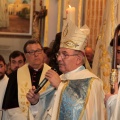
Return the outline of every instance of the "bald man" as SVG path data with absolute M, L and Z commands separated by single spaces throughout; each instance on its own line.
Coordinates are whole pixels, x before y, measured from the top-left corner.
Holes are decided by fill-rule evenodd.
M 94 55 L 94 51 L 91 47 L 87 46 L 85 49 L 85 54 L 89 63 L 92 69 L 92 64 Z

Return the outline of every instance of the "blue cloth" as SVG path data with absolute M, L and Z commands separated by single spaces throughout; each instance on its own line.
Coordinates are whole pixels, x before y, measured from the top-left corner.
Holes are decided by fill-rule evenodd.
M 85 105 L 85 103 L 88 91 L 90 81 L 91 81 L 90 77 L 89 79 L 78 80 L 74 80 L 70 81 L 68 85 L 63 92 L 61 96 L 62 96 L 60 107 L 60 109 L 59 120 L 79 120 L 79 118 L 83 109 L 84 109 Z

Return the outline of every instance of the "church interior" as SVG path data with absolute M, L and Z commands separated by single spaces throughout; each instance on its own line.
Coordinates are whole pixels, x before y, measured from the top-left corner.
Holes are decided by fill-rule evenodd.
M 0 54 L 2 54 L 7 62 L 8 62 L 8 55 L 14 50 L 19 50 L 23 51 L 23 46 L 26 41 L 30 39 L 36 39 L 40 40 L 43 46 L 49 46 L 52 41 L 54 41 L 56 33 L 60 32 L 62 31 L 62 27 L 64 23 L 64 20 L 67 19 L 67 16 L 69 17 L 68 19 L 70 19 L 75 22 L 75 23 L 79 28 L 83 25 L 86 24 L 90 29 L 90 33 L 87 44 L 95 50 L 98 39 L 101 33 L 101 30 L 104 23 L 104 16 L 107 7 L 109 3 L 107 1 L 109 0 L 9 0 L 8 4 L 6 2 L 8 1 L 5 0 L 4 4 L 7 4 L 8 8 L 4 8 L 9 11 L 8 14 L 4 19 L 8 19 L 6 24 L 10 24 L 8 26 L 4 27 L 1 26 L 2 22 L 0 25 Z M 21 9 L 25 9 L 23 8 L 28 8 L 30 13 L 28 17 L 29 17 L 29 21 L 20 21 L 16 18 L 14 18 L 14 17 L 20 13 Z M 119 21 L 119 17 L 118 13 L 115 13 L 117 18 L 117 23 Z M 118 12 L 120 8 L 118 6 L 117 10 Z M 67 11 L 67 10 L 69 11 L 67 15 Z M 1 17 L 0 17 L 1 20 L 3 18 Z M 3 4 L 2 1 L 1 4 Z M 2 11 L 1 14 L 2 16 Z
M 74 14 L 73 19 L 75 20 L 75 24 L 80 27 L 84 24 L 87 24 L 88 26 L 91 30 L 90 36 L 88 44 L 94 49 L 95 49 L 96 41 L 97 36 L 98 36 L 102 20 L 102 16 L 104 11 L 106 0 L 56 0 L 9 0 L 9 3 L 5 3 L 8 2 L 5 0 L 4 4 L 6 4 L 10 7 L 6 8 L 9 12 L 9 15 L 5 15 L 7 16 L 7 23 L 5 23 L 10 25 L 4 27 L 0 23 L 0 54 L 2 54 L 7 62 L 8 62 L 8 57 L 10 53 L 14 50 L 19 50 L 23 51 L 23 46 L 26 41 L 33 38 L 40 40 L 41 37 L 43 46 L 49 46 L 50 44 L 55 38 L 56 33 L 62 31 L 62 27 L 63 23 L 66 18 L 66 11 L 69 7 L 69 4 L 72 8 L 76 8 L 75 9 L 72 14 Z M 23 21 L 20 22 L 17 18 L 14 18 L 20 10 L 20 9 L 24 9 L 21 6 L 22 3 L 26 9 L 29 5 L 30 12 L 30 16 L 29 22 Z M 36 20 L 37 14 L 42 14 L 39 12 L 42 12 L 42 7 L 45 7 L 46 13 L 46 15 L 41 18 L 37 18 Z M 44 27 L 42 32 L 41 30 L 40 32 L 40 28 Z M 5 13 L 1 12 L 0 16 Z M 44 35 L 41 35 L 42 33 L 44 30 Z M 14 29 L 18 27 L 21 27 L 15 30 Z M 41 25 L 41 27 L 40 25 L 40 21 L 42 21 Z M 11 19 L 11 16 L 15 16 L 13 17 Z M 28 5 L 27 1 L 28 2 L 30 3 Z M 0 17 L 1 20 L 3 18 L 1 17 Z M 17 8 L 17 6 L 21 7 Z M 3 4 L 2 1 L 1 4 Z
M 8 32 L 0 26 L 0 41 L 1 39 L 0 46 L 0 53 L 4 55 L 4 56 L 7 61 L 7 56 L 8 56 L 10 52 L 16 49 L 22 50 L 22 46 L 25 42 L 26 40 L 30 39 L 36 35 L 36 39 L 41 39 L 38 37 L 43 36 L 44 38 L 45 39 L 41 41 L 44 41 L 43 46 L 49 46 L 50 44 L 55 38 L 56 33 L 60 32 L 62 30 L 62 26 L 64 21 L 66 18 L 66 12 L 69 7 L 75 8 L 72 14 L 75 14 L 71 18 L 75 20 L 75 24 L 79 27 L 80 27 L 84 24 L 86 24 L 90 29 L 90 33 L 88 43 L 89 47 L 90 45 L 95 51 L 95 47 L 97 42 L 98 35 L 99 36 L 103 20 L 104 12 L 106 8 L 107 4 L 107 0 L 94 0 L 96 1 L 90 0 L 63 0 L 59 1 L 55 0 L 49 1 L 51 0 L 29 0 L 30 7 L 28 4 L 26 4 L 24 3 L 28 0 L 14 0 L 11 5 L 10 1 L 9 4 L 8 2 L 9 6 L 8 12 L 9 10 L 9 18 L 12 13 L 15 15 L 15 9 L 19 11 L 20 11 L 20 8 L 14 7 L 18 5 L 19 5 L 23 3 L 24 7 L 26 6 L 27 9 L 28 5 L 30 8 L 30 22 L 27 27 L 27 28 L 22 26 L 28 25 L 25 23 L 24 25 L 24 23 L 17 27 L 24 27 L 18 29 L 14 32 L 14 23 L 13 25 L 10 21 L 9 24 L 12 30 L 8 30 Z M 35 19 L 35 15 L 33 14 L 40 12 L 41 10 L 41 6 L 44 6 L 47 12 L 45 16 L 44 23 L 44 33 L 40 33 L 45 35 L 39 35 L 35 32 L 40 32 L 40 28 L 43 27 L 43 26 L 40 27 L 39 23 L 40 19 L 35 22 L 39 22 L 38 23 L 34 23 Z M 117 18 L 119 22 L 119 16 L 117 11 Z M 19 30 L 19 29 L 23 29 L 22 31 L 24 32 L 20 33 Z M 24 30 L 28 28 L 28 32 Z M 35 24 L 37 24 L 37 26 L 35 29 Z M 16 31 L 17 31 L 18 34 L 16 34 Z M 119 10 L 120 9 L 116 10 L 119 11 Z M 14 17 L 12 20 L 13 21 Z M 14 6 L 13 5 L 14 2 Z
M 35 98 L 33 97 L 38 94 L 34 92 L 35 88 L 40 87 L 41 80 L 50 82 L 48 85 L 53 87 L 50 92 L 53 90 L 59 91 L 58 87 L 52 85 L 50 80 L 54 77 L 53 81 L 58 85 L 62 83 L 71 87 L 70 81 L 74 80 L 74 81 L 77 86 L 77 81 L 81 81 L 85 79 L 87 82 L 84 84 L 80 83 L 80 85 L 84 87 L 82 92 L 84 93 L 84 88 L 86 88 L 85 94 L 86 96 L 81 99 L 82 107 L 87 106 L 88 96 L 91 95 L 89 107 L 89 111 L 92 112 L 90 106 L 96 104 L 101 105 L 105 103 L 104 98 L 104 94 L 112 92 L 110 90 L 114 92 L 116 86 L 118 87 L 120 76 L 120 57 L 116 56 L 119 54 L 120 56 L 120 49 L 118 49 L 120 42 L 118 42 L 120 38 L 120 0 L 0 0 L 0 57 L 3 56 L 7 65 L 7 70 L 10 64 L 9 54 L 15 51 L 19 51 L 23 52 L 23 56 L 26 55 L 24 61 L 24 66 L 20 68 L 16 68 L 14 73 L 11 68 L 12 77 L 8 75 L 8 77 L 11 77 L 10 84 L 14 86 L 14 81 L 12 84 L 11 80 L 15 77 L 15 90 L 12 91 L 12 87 L 9 91 L 19 97 L 20 98 L 15 97 L 17 104 L 12 104 L 18 107 L 18 102 L 20 103 L 22 109 L 26 116 L 25 117 L 29 115 L 29 111 L 28 107 L 30 103 L 25 101 Z M 50 64 L 45 61 L 45 47 L 52 48 L 53 52 L 58 46 L 56 45 L 54 46 L 55 41 L 58 34 L 60 35 L 59 40 L 59 45 L 64 44 L 54 55 L 48 53 L 50 57 L 53 56 L 52 60 L 54 60 L 56 65 L 59 70 L 58 74 L 50 68 Z M 72 24 L 77 25 L 73 28 L 81 28 L 79 29 L 70 29 L 72 28 L 66 25 L 68 29 L 62 29 L 66 22 L 66 20 L 70 20 Z M 87 47 L 92 49 L 92 57 L 90 62 L 87 57 L 87 53 L 86 51 Z M 98 116 L 99 109 L 96 106 L 94 110 L 96 118 L 89 120 L 95 120 Z M 61 38 L 63 37 L 67 36 L 69 30 L 69 36 L 72 32 L 75 33 L 68 41 L 67 37 L 63 39 Z M 56 101 L 54 107 L 57 109 L 56 104 L 62 105 L 62 102 Z M 28 93 L 26 92 L 31 85 L 34 86 Z M 74 94 L 77 102 L 78 96 L 82 96 L 80 92 L 80 95 Z M 85 74 L 81 74 L 81 79 L 78 73 L 82 71 L 82 69 Z M 37 100 L 35 103 L 30 102 L 33 106 L 40 102 Z M 26 42 L 31 42 L 29 41 L 33 41 L 30 43 L 30 47 L 27 47 Z M 64 61 L 71 55 L 72 60 Z M 4 74 L 7 75 L 6 68 L 6 63 L 5 65 Z M 78 92 L 76 88 L 81 89 L 81 87 L 76 87 L 73 85 L 74 89 Z M 5 107 L 7 104 L 0 107 L 6 109 L 4 110 L 10 109 Z M 85 30 L 81 29 L 85 24 L 87 27 Z M 54 96 L 53 92 L 53 101 L 57 95 L 56 91 Z M 53 106 L 53 102 L 50 102 L 50 110 Z M 70 92 L 70 98 L 72 98 L 71 88 L 68 92 Z M 77 43 L 81 39 L 80 43 L 82 50 Z M 96 101 L 92 100 L 95 92 L 95 97 Z M 65 30 L 64 35 L 61 37 L 61 33 Z M 97 93 L 95 89 L 98 89 L 100 96 Z M 101 86 L 97 87 L 98 84 L 94 84 L 98 82 Z M 38 55 L 41 58 L 33 58 Z M 35 64 L 31 62 L 32 60 L 36 62 Z M 102 98 L 102 103 L 98 104 Z M 70 63 L 75 62 L 74 66 Z M 89 92 L 91 88 L 92 88 L 92 93 Z M 6 96 L 5 100 L 9 102 Z M 90 77 L 87 78 L 87 74 L 89 76 L 90 72 Z M 63 92 L 67 92 L 65 91 L 61 89 L 62 93 Z M 45 94 L 49 94 L 48 90 Z M 101 112 L 105 112 L 103 108 Z M 56 110 L 56 118 L 58 117 Z M 87 112 L 85 112 L 85 116 L 87 116 Z M 69 64 L 70 67 L 65 67 Z M 62 80 L 62 75 L 65 80 Z M 72 37 L 76 39 L 71 40 Z M 60 95 L 59 97 L 61 101 L 62 101 Z M 76 49 L 71 48 L 74 46 Z M 117 86 L 115 83 L 118 81 Z M 49 98 L 45 101 L 48 102 Z M 60 40 L 66 40 L 61 42 Z M 70 45 L 74 42 L 74 45 Z M 54 68 L 51 64 L 51 68 Z M 88 71 L 84 72 L 84 69 Z M 31 93 L 34 95 L 31 97 Z M 58 94 L 62 95 L 64 94 L 60 93 Z M 38 100 L 39 98 L 41 97 L 37 96 Z M 28 60 L 26 63 L 25 59 Z M 28 81 L 30 78 L 31 82 Z M 35 117 L 37 116 L 32 113 Z M 77 34 L 79 36 L 74 36 Z M 77 76 L 78 78 L 73 78 Z M 36 86 L 33 84 L 35 82 Z M 9 92 L 7 94 L 9 97 Z M 22 101 L 19 102 L 18 99 Z M 3 114 L 0 113 L 2 117 Z M 61 63 L 59 62 L 61 59 Z M 72 111 L 76 111 L 76 109 Z M 103 115 L 101 118 L 105 116 Z M 73 55 L 75 58 L 74 60 Z M 119 94 L 120 96 L 120 89 Z

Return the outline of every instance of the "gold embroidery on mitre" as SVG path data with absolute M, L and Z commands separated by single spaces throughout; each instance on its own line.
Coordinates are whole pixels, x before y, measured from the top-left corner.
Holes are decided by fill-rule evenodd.
M 72 47 L 76 48 L 78 46 L 80 45 L 76 43 L 75 43 L 71 40 L 67 40 L 69 41 L 63 42 L 65 45 L 71 47 L 69 48 L 74 48 Z
M 63 32 L 63 37 L 65 37 L 68 33 L 68 22 Z

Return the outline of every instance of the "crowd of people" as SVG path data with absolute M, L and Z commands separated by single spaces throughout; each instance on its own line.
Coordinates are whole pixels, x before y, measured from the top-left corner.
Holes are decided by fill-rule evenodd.
M 94 50 L 89 46 L 87 46 L 87 38 L 90 32 L 89 28 L 85 25 L 79 28 L 69 20 L 66 20 L 63 27 L 62 32 L 56 34 L 54 44 L 50 47 L 43 47 L 39 41 L 33 40 L 29 40 L 24 44 L 23 48 L 23 52 L 16 50 L 12 52 L 9 56 L 9 62 L 7 65 L 2 55 L 0 55 L 0 87 L 1 91 L 0 98 L 0 114 L 1 120 L 119 120 L 120 103 L 119 100 L 120 92 L 118 87 L 118 83 L 115 84 L 115 91 L 114 95 L 109 93 L 105 95 L 103 88 L 102 80 L 92 73 L 85 65 L 87 59 L 92 69 L 92 62 L 93 64 Z M 119 49 L 117 51 L 117 57 L 119 60 L 119 53 L 120 55 Z M 38 92 L 34 92 L 39 88 Z M 118 43 L 118 48 L 119 48 L 119 41 Z M 50 68 L 56 68 L 54 70 Z

